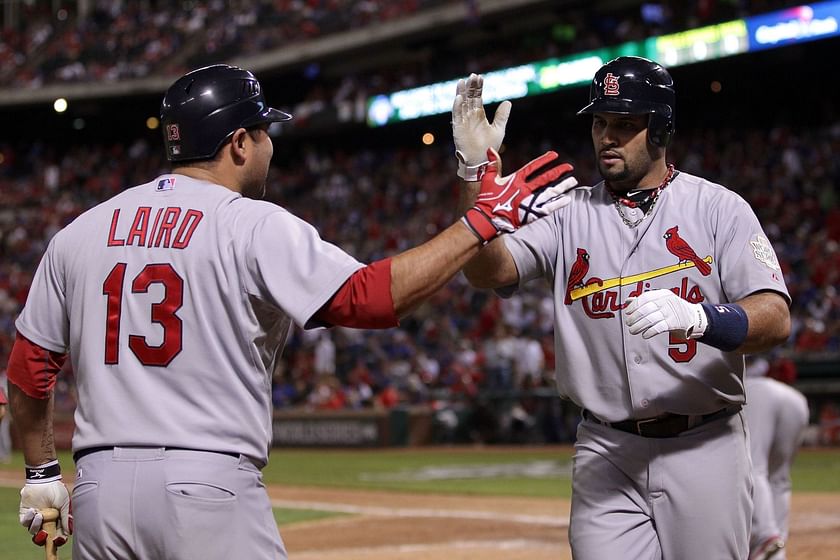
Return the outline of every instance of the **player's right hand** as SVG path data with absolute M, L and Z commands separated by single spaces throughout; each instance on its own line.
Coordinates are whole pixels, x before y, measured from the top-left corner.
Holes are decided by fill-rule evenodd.
M 42 530 L 43 516 L 39 511 L 48 508 L 54 508 L 60 511 L 60 516 L 57 522 L 56 533 L 54 541 L 57 547 L 65 544 L 73 531 L 73 524 L 70 501 L 70 496 L 66 487 L 60 479 L 42 483 L 28 479 L 26 484 L 20 492 L 21 498 L 19 510 L 19 520 L 22 526 L 26 528 L 32 536 L 32 542 L 39 546 L 45 546 L 47 538 L 47 532 Z
M 501 158 L 493 148 L 487 150 L 489 163 L 481 180 L 481 188 L 474 207 L 467 211 L 463 219 L 466 224 L 476 235 L 483 244 L 502 232 L 512 233 L 521 226 L 567 205 L 571 200 L 566 193 L 578 184 L 576 179 L 572 176 L 573 168 L 571 164 L 561 162 L 557 153 L 550 151 L 536 158 L 512 174 L 500 177 Z
M 456 94 L 452 111 L 453 140 L 455 144 L 458 163 L 458 176 L 467 181 L 479 181 L 481 168 L 487 164 L 486 153 L 489 147 L 498 152 L 502 143 L 511 108 L 510 101 L 503 101 L 496 110 L 492 124 L 487 119 L 483 104 L 482 92 L 483 88 L 483 79 L 481 75 L 471 74 L 467 80 L 459 80 L 456 87 Z

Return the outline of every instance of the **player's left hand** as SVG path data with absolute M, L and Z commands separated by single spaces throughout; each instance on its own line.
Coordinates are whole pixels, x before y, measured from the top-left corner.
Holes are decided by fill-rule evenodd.
M 26 528 L 32 536 L 32 542 L 39 546 L 44 546 L 47 539 L 47 532 L 42 530 L 43 516 L 39 510 L 47 508 L 55 508 L 61 513 L 57 523 L 55 539 L 56 546 L 60 546 L 66 543 L 73 528 L 69 494 L 67 488 L 60 479 L 45 483 L 27 483 L 20 492 L 21 498 L 19 510 L 19 523 Z
M 533 160 L 512 174 L 500 177 L 501 159 L 498 153 L 491 148 L 487 150 L 488 164 L 481 180 L 481 188 L 474 207 L 467 211 L 464 220 L 482 242 L 487 242 L 500 233 L 514 231 L 524 224 L 529 223 L 567 205 L 571 201 L 566 193 L 578 184 L 576 179 L 571 175 L 573 168 L 570 164 L 561 162 L 557 153 L 550 151 Z
M 457 175 L 467 181 L 479 181 L 481 168 L 488 163 L 484 156 L 489 147 L 498 152 L 502 143 L 511 108 L 510 101 L 503 101 L 496 110 L 492 124 L 488 121 L 483 104 L 482 92 L 483 88 L 483 79 L 481 75 L 471 74 L 467 80 L 459 80 L 456 87 L 456 96 L 453 104 L 452 115 L 453 138 L 456 149 L 456 157 L 459 163 Z
M 645 340 L 662 333 L 670 332 L 683 339 L 694 339 L 702 337 L 708 325 L 708 319 L 705 311 L 700 304 L 691 303 L 681 298 L 672 291 L 665 289 L 659 289 L 646 292 L 637 297 L 632 297 L 627 299 L 625 311 L 625 323 L 633 335 L 641 334 Z

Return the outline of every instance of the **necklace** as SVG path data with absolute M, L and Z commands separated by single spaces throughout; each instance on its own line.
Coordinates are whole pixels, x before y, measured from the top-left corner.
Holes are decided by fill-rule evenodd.
M 655 207 L 661 192 L 670 182 L 673 178 L 674 174 L 674 165 L 669 163 L 666 175 L 661 184 L 642 200 L 632 200 L 621 196 L 617 194 L 607 185 L 607 190 L 611 195 L 615 207 L 624 224 L 632 229 L 636 227 L 643 222 L 648 215 L 650 215 Z M 649 205 L 640 218 L 635 221 L 631 221 L 625 216 L 622 205 L 632 208 L 642 207 Z

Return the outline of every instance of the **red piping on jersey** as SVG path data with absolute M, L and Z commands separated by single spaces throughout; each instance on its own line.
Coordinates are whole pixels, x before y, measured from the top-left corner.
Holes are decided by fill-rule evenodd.
M 399 320 L 395 312 L 391 292 L 391 259 L 387 258 L 372 263 L 353 273 L 334 295 L 313 317 L 319 322 L 340 326 L 358 328 L 386 328 L 398 326 Z
M 18 332 L 12 350 L 9 360 L 7 370 L 8 379 L 30 397 L 37 399 L 48 399 L 56 382 L 56 377 L 68 355 L 50 351 L 30 341 Z

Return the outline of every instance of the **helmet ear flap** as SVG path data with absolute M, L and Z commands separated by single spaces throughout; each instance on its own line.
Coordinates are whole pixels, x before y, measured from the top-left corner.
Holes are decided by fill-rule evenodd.
M 669 144 L 674 132 L 674 126 L 673 117 L 667 117 L 659 113 L 654 112 L 650 114 L 648 128 L 648 140 L 656 146 L 664 148 Z

